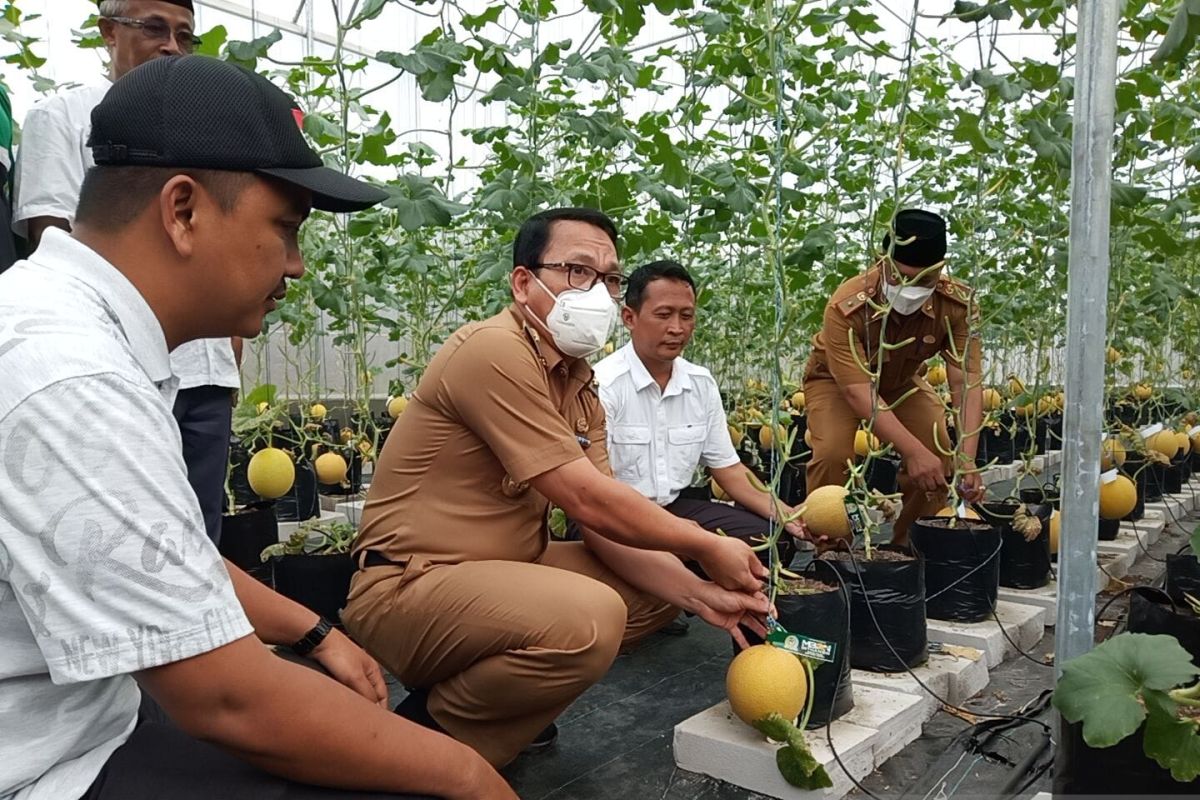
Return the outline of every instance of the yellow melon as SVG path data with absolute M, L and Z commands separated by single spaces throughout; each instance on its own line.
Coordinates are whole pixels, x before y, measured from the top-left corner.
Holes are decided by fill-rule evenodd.
M 710 492 L 715 499 L 722 501 L 728 501 L 731 499 L 728 495 L 714 478 L 710 478 Z
M 1125 462 L 1127 453 L 1126 449 L 1120 440 L 1111 437 L 1104 440 L 1102 445 L 1101 460 L 1102 469 L 1105 471 L 1111 470 L 1112 468 L 1122 466 Z
M 738 718 L 751 725 L 774 713 L 791 722 L 795 722 L 805 704 L 808 688 L 804 667 L 796 656 L 770 644 L 759 644 L 743 650 L 731 662 L 726 675 L 726 689 L 731 709 Z
M 1003 398 L 1000 392 L 993 388 L 988 388 L 983 391 L 983 409 L 986 411 L 995 411 L 1000 409 L 1003 404 Z
M 408 398 L 402 395 L 400 395 L 390 399 L 387 404 L 387 412 L 392 419 L 396 419 L 403 413 L 407 406 L 408 402 Z
M 791 397 L 791 404 L 794 410 L 798 412 L 803 412 L 806 407 L 805 395 L 803 391 L 796 391 Z
M 1121 359 L 1122 355 L 1115 347 L 1110 347 L 1107 348 L 1106 359 L 1108 364 L 1116 364 Z
M 1010 396 L 1014 397 L 1025 392 L 1025 387 L 1022 381 L 1015 376 L 1010 376 L 1008 383 L 1008 388 Z
M 1051 554 L 1058 554 L 1059 542 L 1061 530 L 1061 516 L 1059 511 L 1055 510 L 1052 514 L 1049 523 L 1049 528 L 1050 550 Z
M 734 424 L 728 424 L 727 426 L 731 441 L 734 447 L 736 448 L 740 447 L 745 435 L 743 429 Z
M 779 423 L 773 426 L 764 425 L 759 429 L 758 438 L 761 449 L 768 450 L 775 446 L 777 442 L 781 446 L 787 443 L 787 432 L 785 427 Z
M 1115 480 L 1108 483 L 1101 481 L 1099 492 L 1099 503 L 1100 517 L 1109 520 L 1122 519 L 1135 509 L 1137 501 L 1137 493 L 1136 486 L 1132 480 L 1124 475 L 1118 475 Z
M 877 437 L 865 430 L 860 428 L 856 431 L 855 435 L 854 450 L 856 455 L 863 458 L 867 457 L 870 451 L 876 451 L 880 449 L 880 441 Z
M 845 487 L 836 485 L 818 487 L 809 493 L 802 506 L 801 518 L 811 532 L 817 536 L 825 536 L 831 539 L 845 539 L 851 536 L 850 523 L 845 504 L 849 492 Z
M 946 368 L 942 365 L 936 365 L 929 369 L 926 375 L 927 382 L 932 386 L 939 386 L 944 385 L 947 381 L 947 375 Z
M 1191 441 L 1186 433 L 1176 432 L 1174 435 L 1178 446 L 1177 455 L 1187 456 L 1192 450 Z
M 1146 445 L 1149 449 L 1154 450 L 1164 455 L 1169 459 L 1174 457 L 1178 453 L 1179 447 L 1179 443 L 1176 439 L 1176 434 L 1170 430 L 1164 430 L 1155 434 L 1146 440 Z
M 803 438 L 806 445 L 811 449 L 813 446 L 811 435 L 811 431 L 806 428 L 805 433 Z
M 1133 392 L 1134 395 L 1138 400 L 1143 401 L 1149 400 L 1153 394 L 1153 390 L 1151 386 L 1145 383 L 1139 383 L 1134 387 Z
M 266 499 L 275 499 L 281 497 L 291 489 L 295 479 L 295 468 L 291 457 L 281 449 L 271 447 L 260 450 L 253 455 L 248 465 L 247 472 L 248 482 L 257 495 Z
M 957 517 L 958 513 L 956 509 L 948 506 L 939 510 L 935 515 L 939 517 Z M 961 518 L 972 520 L 982 520 L 981 516 L 972 508 L 969 505 L 965 510 L 965 517 Z
M 319 482 L 323 484 L 342 484 L 346 479 L 348 466 L 346 461 L 339 453 L 327 452 L 319 456 L 314 462 L 314 466 Z
M 320 403 L 316 403 L 311 406 L 309 412 L 311 418 L 317 421 L 323 421 L 327 414 L 327 410 L 326 406 Z

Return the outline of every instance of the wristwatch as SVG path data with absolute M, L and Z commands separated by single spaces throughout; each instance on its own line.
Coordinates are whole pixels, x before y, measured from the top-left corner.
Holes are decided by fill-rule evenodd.
M 332 625 L 325 617 L 320 617 L 317 624 L 290 648 L 298 655 L 303 657 L 308 655 L 323 642 L 332 629 Z

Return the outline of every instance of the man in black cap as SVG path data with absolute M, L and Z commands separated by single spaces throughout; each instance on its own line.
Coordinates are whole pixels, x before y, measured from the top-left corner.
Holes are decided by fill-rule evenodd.
M 950 450 L 943 402 L 925 378 L 928 360 L 939 354 L 944 359 L 958 431 L 966 433 L 955 452 L 964 469 L 973 470 L 982 413 L 978 309 L 969 286 L 943 274 L 946 245 L 946 223 L 939 215 L 923 209 L 899 210 L 883 240 L 883 250 L 872 269 L 841 284 L 826 305 L 822 330 L 816 334 L 803 380 L 813 454 L 806 471 L 809 491 L 824 485 L 843 485 L 847 479 L 847 462 L 855 459 L 854 438 L 863 420 L 874 418 L 872 432 L 885 443 L 891 443 L 904 461 L 900 481 L 904 507 L 894 527 L 894 542 L 906 543 L 912 520 L 938 512 L 947 502 L 947 477 L 955 472 L 952 460 L 941 453 Z M 963 473 L 960 492 L 970 502 L 983 499 L 983 484 L 977 472 Z M 881 365 L 879 352 L 886 342 Z
M 194 32 L 192 0 L 99 0 L 98 28 L 109 55 L 109 72 L 106 80 L 69 89 L 41 101 L 27 113 L 16 167 L 13 229 L 36 249 L 47 228 L 71 230 L 84 174 L 93 165 L 91 152 L 86 146 L 91 112 L 115 81 L 136 67 L 155 58 L 191 53 L 199 41 Z M 198 496 L 209 538 L 219 542 L 232 416 L 233 392 L 240 387 L 240 338 L 219 337 L 188 341 L 171 352 L 171 371 L 181 380 L 173 409 L 182 434 L 183 455 L 188 468 L 189 481 Z
M 387 711 L 387 692 L 378 665 L 330 623 L 223 562 L 205 532 L 200 508 L 188 485 L 171 407 L 177 383 L 168 363 L 168 350 L 197 337 L 253 336 L 292 280 L 304 273 L 297 232 L 312 207 L 341 213 L 366 208 L 387 197 L 381 190 L 326 168 L 304 140 L 291 99 L 263 77 L 214 59 L 193 56 L 153 59 L 120 79 L 93 112 L 90 145 L 97 162 L 84 179 L 72 234 L 50 228 L 34 255 L 0 276 L 0 467 L 0 709 L 0 797 L 118 800 L 214 798 L 379 798 L 403 791 L 457 798 L 515 798 L 510 788 L 473 749 Z M 318 662 L 328 675 L 277 657 L 264 645 L 283 645 Z

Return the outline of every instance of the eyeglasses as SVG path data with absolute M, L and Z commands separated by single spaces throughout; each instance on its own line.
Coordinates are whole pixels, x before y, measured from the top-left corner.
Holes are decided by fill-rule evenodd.
M 173 37 L 181 51 L 190 53 L 201 44 L 201 39 L 191 31 L 186 29 L 173 30 L 165 21 L 158 19 L 141 19 L 119 16 L 103 17 L 113 23 L 132 28 L 140 29 L 144 37 L 151 40 L 161 42 L 169 40 Z
M 566 273 L 569 286 L 574 289 L 589 290 L 599 282 L 603 282 L 610 295 L 614 298 L 621 297 L 628 282 L 628 278 L 618 272 L 602 273 L 594 268 L 586 265 L 568 262 L 537 263 L 533 268 L 538 269 L 544 268 Z

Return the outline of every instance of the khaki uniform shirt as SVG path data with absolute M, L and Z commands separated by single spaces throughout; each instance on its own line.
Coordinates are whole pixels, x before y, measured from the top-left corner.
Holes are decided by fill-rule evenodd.
M 429 565 L 485 560 L 537 561 L 548 544 L 548 500 L 529 486 L 530 479 L 585 456 L 605 475 L 609 475 L 604 412 L 593 383 L 591 367 L 582 359 L 568 362 L 528 324 L 514 305 L 492 318 L 460 327 L 438 351 L 385 442 L 369 491 L 355 552 L 375 549 L 394 561 L 414 557 Z
M 970 287 L 958 280 L 943 275 L 922 308 L 911 315 L 889 314 L 886 341 L 895 344 L 911 339 L 911 344 L 894 350 L 883 350 L 879 387 L 884 390 L 900 388 L 926 372 L 925 361 L 940 353 L 949 365 L 957 365 L 965 353 L 965 371 L 972 376 L 980 373 L 981 356 L 978 307 Z M 833 294 L 825 309 L 822 329 L 814 336 L 812 352 L 806 368 L 805 380 L 832 379 L 842 386 L 870 382 L 871 376 L 864 372 L 858 361 L 873 370 L 879 368 L 880 332 L 884 313 L 870 304 L 886 304 L 882 289 L 882 272 L 878 265 L 863 274 L 847 280 Z

